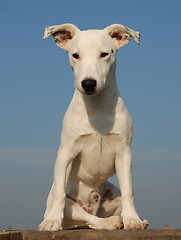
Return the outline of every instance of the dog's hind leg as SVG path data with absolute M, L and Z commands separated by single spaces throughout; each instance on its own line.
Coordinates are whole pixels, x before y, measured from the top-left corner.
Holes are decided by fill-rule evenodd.
M 113 216 L 106 218 L 100 218 L 87 212 L 76 202 L 72 199 L 68 198 L 66 198 L 65 213 L 65 219 L 64 217 L 63 227 L 64 229 L 74 227 L 89 226 L 87 227 L 98 229 L 109 229 L 107 230 L 119 229 L 123 228 L 122 218 L 121 220 L 121 218 L 117 216 Z

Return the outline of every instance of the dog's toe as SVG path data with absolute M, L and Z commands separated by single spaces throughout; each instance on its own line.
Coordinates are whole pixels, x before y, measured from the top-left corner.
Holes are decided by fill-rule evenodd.
M 147 220 L 140 221 L 142 220 L 138 218 L 125 217 L 123 223 L 124 221 L 124 228 L 128 230 L 139 229 L 145 229 L 147 228 L 149 224 Z
M 55 231 L 59 229 L 60 229 L 61 225 L 62 224 L 55 220 L 46 220 L 44 221 L 39 225 L 38 230 L 41 231 Z

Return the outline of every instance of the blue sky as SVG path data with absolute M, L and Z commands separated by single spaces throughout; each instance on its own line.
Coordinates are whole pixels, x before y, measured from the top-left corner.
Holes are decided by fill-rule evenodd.
M 114 23 L 119 23 L 141 32 L 141 43 L 139 47 L 133 40 L 117 53 L 117 77 L 119 89 L 132 118 L 134 135 L 132 144 L 133 156 L 133 172 L 135 199 L 137 210 L 140 216 L 150 221 L 150 228 L 163 228 L 164 224 L 170 224 L 172 228 L 181 228 L 181 214 L 180 210 L 181 196 L 181 139 L 181 93 L 181 49 L 180 45 L 181 33 L 181 1 L 155 0 L 150 1 L 146 0 L 84 1 L 37 0 L 27 1 L 0 0 L 0 27 L 1 31 L 0 46 L 0 192 L 0 229 L 7 229 L 10 225 L 14 229 L 35 229 L 42 219 L 45 208 L 47 195 L 53 180 L 53 169 L 60 138 L 62 119 L 74 92 L 73 79 L 73 73 L 68 63 L 67 53 L 56 47 L 52 37 L 43 42 L 42 37 L 45 26 L 67 23 L 72 23 L 83 30 L 93 28 L 100 29 Z M 113 176 L 112 181 L 117 184 L 116 180 Z

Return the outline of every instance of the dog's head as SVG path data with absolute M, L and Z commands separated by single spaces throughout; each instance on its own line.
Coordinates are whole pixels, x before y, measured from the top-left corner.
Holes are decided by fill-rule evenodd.
M 47 38 L 51 35 L 53 36 L 57 45 L 68 52 L 70 64 L 74 72 L 75 85 L 78 90 L 83 93 L 87 95 L 93 95 L 98 93 L 106 86 L 108 79 L 110 79 L 110 74 L 114 74 L 115 69 L 116 65 L 116 61 L 115 56 L 118 49 L 129 43 L 130 39 L 128 38 L 132 36 L 139 45 L 139 33 L 126 27 L 122 25 L 118 24 L 111 25 L 106 28 L 102 30 L 94 30 L 80 31 L 77 27 L 72 24 L 64 24 L 62 25 L 47 27 L 46 26 L 43 39 Z

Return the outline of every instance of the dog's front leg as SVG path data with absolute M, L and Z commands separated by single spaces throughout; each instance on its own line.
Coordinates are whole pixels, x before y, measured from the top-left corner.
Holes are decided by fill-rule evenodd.
M 61 226 L 63 220 L 63 216 L 65 204 L 65 187 L 66 179 L 69 177 L 66 175 L 70 173 L 70 168 L 68 172 L 67 169 L 73 159 L 73 155 L 70 154 L 70 152 L 60 148 L 57 154 L 57 157 L 55 165 L 54 174 L 54 183 L 50 193 L 51 195 L 52 196 L 48 196 L 52 199 L 47 199 L 50 201 L 47 207 L 49 208 L 45 215 L 45 219 L 43 221 L 39 226 L 39 230 L 42 231 L 54 231 L 58 230 Z
M 134 201 L 132 186 L 132 155 L 131 150 L 132 149 L 128 148 L 123 155 L 117 155 L 117 157 L 115 161 L 115 165 L 118 181 L 120 186 L 122 202 L 122 210 L 121 215 L 123 218 L 123 222 L 125 230 L 126 229 L 143 229 L 147 227 L 149 223 L 145 220 L 141 221 L 141 220 L 138 215 L 135 208 Z

